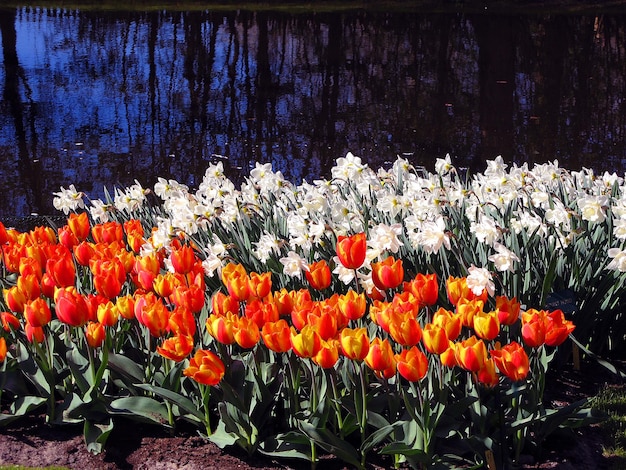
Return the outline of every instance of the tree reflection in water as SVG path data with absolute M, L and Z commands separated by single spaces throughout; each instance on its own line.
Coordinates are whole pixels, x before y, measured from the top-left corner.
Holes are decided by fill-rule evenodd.
M 4 186 L 0 196 L 0 216 L 52 212 L 50 193 L 70 184 L 98 198 L 103 186 L 128 185 L 136 178 L 147 187 L 159 176 L 170 177 L 193 186 L 199 182 L 209 161 L 225 161 L 228 176 L 236 180 L 247 173 L 255 161 L 270 162 L 294 182 L 326 176 L 335 159 L 351 151 L 376 168 L 402 155 L 431 170 L 435 158 L 451 153 L 459 166 L 483 171 L 484 161 L 501 154 L 509 161 L 536 163 L 558 158 L 566 167 L 623 171 L 626 158 L 625 128 L 626 64 L 626 16 L 529 15 L 525 16 L 353 12 L 292 15 L 274 12 L 210 12 L 101 13 L 25 8 L 0 12 L 2 51 L 0 121 L 0 173 Z

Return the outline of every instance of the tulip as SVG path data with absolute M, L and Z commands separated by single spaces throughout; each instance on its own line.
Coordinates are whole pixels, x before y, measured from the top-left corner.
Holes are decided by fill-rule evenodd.
M 168 330 L 170 313 L 160 299 L 151 292 L 135 299 L 135 316 L 140 324 L 148 328 L 151 336 L 156 337 L 163 336 Z
M 441 363 L 447 367 L 452 368 L 459 365 L 456 358 L 456 344 L 451 341 L 449 341 L 448 347 L 445 351 L 440 354 L 440 359 Z
M 428 367 L 428 360 L 426 356 L 416 345 L 409 349 L 403 349 L 401 353 L 395 355 L 397 365 L 397 369 L 401 376 L 407 380 L 412 382 L 416 382 L 422 379 L 426 374 Z
M 122 264 L 116 257 L 115 259 L 98 261 L 93 259 L 90 265 L 93 274 L 94 286 L 98 294 L 110 299 L 117 297 L 120 293 L 126 278 L 126 273 Z
M 175 362 L 179 362 L 186 358 L 193 350 L 194 342 L 192 336 L 182 334 L 178 334 L 165 340 L 164 340 L 161 346 L 157 346 L 156 351 L 162 356 Z
M 72 213 L 68 216 L 67 224 L 69 228 L 73 234 L 78 240 L 82 242 L 88 237 L 90 230 L 90 225 L 88 215 L 86 212 L 80 214 Z
M 109 299 L 103 296 L 96 294 L 88 294 L 84 296 L 87 307 L 88 317 L 88 321 L 98 321 L 98 308 L 103 305 L 109 302 Z
M 8 289 L 3 289 L 4 299 L 6 304 L 11 311 L 19 313 L 23 313 L 25 304 L 28 300 L 22 291 L 17 286 L 13 286 Z
M 403 283 L 403 290 L 411 292 L 421 306 L 430 306 L 437 303 L 439 296 L 439 287 L 436 273 L 424 275 L 424 274 L 418 273 L 412 281 Z
M 493 312 L 487 313 L 480 311 L 473 316 L 473 329 L 478 337 L 485 340 L 490 341 L 496 338 L 500 331 L 500 323 L 498 319 L 497 312 Z
M 6 340 L 4 337 L 0 337 L 0 363 L 2 363 L 5 361 L 8 351 Z M 4 228 L 4 226 L 1 227 Z
M 3 261 L 6 268 L 9 272 L 15 273 L 19 272 L 19 266 L 21 259 L 26 258 L 26 247 L 20 244 L 14 243 L 10 243 L 3 247 L 2 251 L 3 257 Z M 33 259 L 35 258 L 29 257 L 27 257 Z
M 47 302 L 42 298 L 37 298 L 25 304 L 24 313 L 24 317 L 29 324 L 34 327 L 42 327 L 48 324 L 51 320 L 51 312 Z
M 572 321 L 565 320 L 564 313 L 560 310 L 555 310 L 546 315 L 545 320 L 545 328 L 546 332 L 545 339 L 545 343 L 549 346 L 557 346 L 563 343 L 575 328 L 575 326 Z
M 368 353 L 370 345 L 370 341 L 366 328 L 358 328 L 354 329 L 346 328 L 340 331 L 340 343 L 342 354 L 350 359 L 359 361 L 364 360 Z
M 423 343 L 428 352 L 435 354 L 442 354 L 449 346 L 449 339 L 445 329 L 441 326 L 430 323 L 425 325 L 422 331 L 422 337 Z
M 332 339 L 327 341 L 322 339 L 321 346 L 317 354 L 313 357 L 313 361 L 321 367 L 326 369 L 331 368 L 337 363 L 339 354 L 337 340 Z
M 217 315 L 223 316 L 230 312 L 230 313 L 234 314 L 238 314 L 240 305 L 239 301 L 232 297 L 227 295 L 220 291 L 219 291 L 211 298 L 212 309 L 213 313 Z
M 518 320 L 520 313 L 520 303 L 518 302 L 516 297 L 509 299 L 504 296 L 497 296 L 496 299 L 496 308 L 499 321 L 503 325 L 510 325 L 514 324 Z
M 134 307 L 134 298 L 131 294 L 119 297 L 116 300 L 116 306 L 121 316 L 127 320 L 131 320 L 135 318 Z
M 27 339 L 31 343 L 41 343 L 45 340 L 45 335 L 44 331 L 42 327 L 37 327 L 33 326 L 26 322 L 24 329 Z
M 190 377 L 197 382 L 206 385 L 213 386 L 218 384 L 221 380 L 225 373 L 225 365 L 216 354 L 208 350 L 199 349 L 190 360 L 189 365 L 183 372 L 185 376 Z
M 358 294 L 351 289 L 346 294 L 338 296 L 337 301 L 337 306 L 342 314 L 349 320 L 357 320 L 365 314 L 367 305 L 366 296 L 362 293 Z
M 335 310 L 330 308 L 323 308 L 318 305 L 318 308 L 314 309 L 307 317 L 307 323 L 314 328 L 323 340 L 328 340 L 335 337 L 338 331 L 337 320 L 337 315 Z
M 105 326 L 109 327 L 113 326 L 117 323 L 119 316 L 119 312 L 116 306 L 110 300 L 105 303 L 98 305 L 97 310 L 97 316 L 98 322 Z
M 78 239 L 70 229 L 67 225 L 58 230 L 59 243 L 70 250 L 81 242 Z
M 319 351 L 321 347 L 321 342 L 322 340 L 318 332 L 310 325 L 306 325 L 298 334 L 292 326 L 291 333 L 291 345 L 294 352 L 297 356 L 304 358 L 310 358 L 315 356 Z
M 232 344 L 235 342 L 234 333 L 234 329 L 238 319 L 237 315 L 229 312 L 223 316 L 212 314 L 208 317 L 205 323 L 208 333 L 219 342 L 223 344 Z
M 96 253 L 96 251 L 93 244 L 87 241 L 83 241 L 77 245 L 72 248 L 73 253 L 76 259 L 77 263 L 83 266 L 88 266 L 90 261 Z
M 113 221 L 93 226 L 91 230 L 93 238 L 96 243 L 103 243 L 107 244 L 111 243 L 115 241 L 123 241 L 124 235 L 122 225 L 118 222 Z
M 227 279 L 225 284 L 230 295 L 234 298 L 239 301 L 245 302 L 252 294 L 250 287 L 250 279 L 247 274 L 241 275 L 237 272 L 233 272 Z
M 43 275 L 43 270 L 40 262 L 33 258 L 23 258 L 19 260 L 19 272 L 20 276 L 24 276 L 35 275 L 36 279 L 40 281 Z
M 19 319 L 11 312 L 0 312 L 0 322 L 4 331 L 9 332 L 12 330 L 18 330 L 21 326 Z
M 294 305 L 295 291 L 288 291 L 284 288 L 280 289 L 282 290 L 276 292 L 270 293 L 272 297 L 273 301 L 276 305 L 278 310 L 279 316 L 286 316 L 290 315 Z M 310 293 L 306 290 L 305 290 L 308 294 L 310 300 Z
M 528 311 L 522 313 L 522 337 L 525 344 L 531 347 L 538 347 L 544 344 L 546 335 L 546 324 L 545 320 L 546 312 L 533 309 L 529 309 Z
M 88 322 L 85 328 L 85 335 L 87 343 L 90 347 L 95 349 L 99 347 L 103 344 L 106 337 L 106 333 L 104 325 L 98 322 Z
M 189 309 L 182 307 L 176 307 L 169 317 L 168 324 L 168 329 L 176 335 L 180 335 L 193 337 L 196 332 L 196 319 L 193 313 Z
M 183 274 L 189 273 L 192 269 L 197 259 L 192 247 L 185 245 L 178 249 L 172 251 L 170 255 L 170 261 L 175 272 Z
M 271 272 L 267 272 L 260 274 L 252 272 L 248 278 L 250 295 L 256 298 L 265 298 L 271 291 L 272 283 L 271 276 Z
M 529 358 L 522 345 L 516 342 L 512 342 L 499 349 L 490 351 L 490 354 L 494 361 L 499 371 L 511 380 L 516 381 L 523 380 L 527 375 L 529 371 Z
M 456 311 L 460 316 L 463 325 L 469 328 L 473 328 L 473 320 L 475 315 L 480 312 L 481 313 L 483 312 L 484 304 L 483 300 L 477 299 L 468 300 L 466 299 L 461 299 L 456 305 Z
M 253 299 L 255 300 L 248 301 L 245 308 L 245 316 L 253 320 L 260 329 L 267 322 L 273 322 L 279 319 L 278 311 L 276 305 L 271 302 L 264 302 L 258 299 Z
M 252 319 L 245 317 L 239 317 L 236 322 L 233 329 L 234 334 L 234 338 L 237 344 L 243 348 L 248 349 L 253 347 L 260 341 L 260 330 L 256 323 Z
M 309 270 L 305 272 L 305 276 L 307 280 L 313 289 L 319 290 L 323 290 L 327 288 L 331 285 L 331 272 L 329 267 L 325 259 L 320 261 L 316 262 L 309 265 Z
M 451 303 L 456 306 L 458 302 L 462 299 L 469 301 L 476 299 L 485 302 L 487 301 L 488 293 L 485 288 L 479 297 L 474 294 L 467 284 L 466 278 L 453 278 L 451 275 L 446 282 L 448 297 Z
M 64 254 L 58 257 L 48 259 L 46 265 L 46 272 L 52 276 L 57 287 L 67 287 L 75 285 L 76 275 L 75 267 L 73 259 L 68 251 Z
M 382 340 L 376 336 L 371 342 L 367 356 L 365 358 L 365 362 L 373 371 L 383 371 L 395 366 L 395 358 L 390 344 L 387 339 Z
M 3 245 L 9 242 L 9 237 L 6 229 L 4 224 L 0 221 L 0 245 Z
M 263 326 L 261 332 L 261 336 L 266 347 L 274 352 L 281 353 L 285 352 L 291 349 L 290 329 L 288 323 L 284 319 L 280 319 L 273 322 L 266 322 Z
M 468 339 L 456 344 L 455 350 L 456 354 L 456 360 L 458 365 L 471 372 L 476 372 L 483 367 L 487 358 L 487 350 L 484 342 L 475 336 L 472 336 Z
M 48 226 L 40 226 L 33 229 L 30 233 L 35 245 L 36 244 L 43 245 L 53 245 L 57 243 L 57 239 L 54 231 L 55 230 Z
M 417 317 L 420 307 L 420 305 L 417 299 L 412 293 L 408 292 L 401 292 L 395 294 L 392 301 L 393 307 L 395 312 L 402 313 L 410 313 L 412 316 Z
M 344 236 L 339 236 L 336 246 L 336 252 L 340 262 L 345 267 L 349 269 L 357 269 L 363 265 L 366 255 L 366 234 L 363 232 L 348 237 Z
M 389 324 L 389 333 L 396 342 L 404 346 L 410 347 L 418 344 L 422 337 L 422 331 L 421 326 L 415 317 L 413 316 L 411 312 L 405 313 L 407 314 L 392 315 L 392 319 Z
M 43 273 L 40 285 L 41 289 L 41 294 L 50 299 L 54 298 L 54 293 L 57 287 L 55 282 L 52 276 L 47 273 Z
M 484 364 L 477 372 L 476 376 L 479 383 L 488 387 L 493 387 L 498 384 L 499 378 L 496 372 L 496 368 L 494 360 L 490 358 L 486 359 Z
M 377 288 L 383 290 L 392 289 L 400 285 L 404 278 L 404 273 L 402 261 L 401 259 L 396 260 L 392 255 L 380 262 L 374 263 L 371 264 L 371 269 L 372 281 Z
M 72 326 L 83 326 L 89 319 L 89 313 L 86 301 L 82 295 L 78 293 L 75 287 L 67 287 L 63 288 L 56 288 L 54 296 L 56 317 L 62 322 Z
M 33 274 L 20 275 L 17 280 L 17 286 L 19 290 L 23 293 L 27 301 L 33 300 L 37 298 L 41 295 L 41 289 L 40 282 L 38 278 L 36 273 L 31 273 Z

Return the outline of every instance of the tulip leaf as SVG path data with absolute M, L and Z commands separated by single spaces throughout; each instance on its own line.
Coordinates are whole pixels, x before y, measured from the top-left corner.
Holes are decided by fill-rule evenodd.
M 235 434 L 226 430 L 224 422 L 220 421 L 215 429 L 211 435 L 207 436 L 208 439 L 215 444 L 220 448 L 223 449 L 229 446 L 235 445 L 238 439 Z
M 144 370 L 133 360 L 121 354 L 111 354 L 108 359 L 109 365 L 112 369 L 120 374 L 125 378 L 130 379 L 132 384 L 141 383 L 145 381 L 145 377 Z
M 74 379 L 78 387 L 84 395 L 94 384 L 93 381 L 93 377 L 89 370 L 90 366 L 89 361 L 80 352 L 78 348 L 70 348 L 66 354 L 66 359 Z
M 311 450 L 310 439 L 302 433 L 294 431 L 280 434 L 266 439 L 259 448 L 259 452 L 267 456 L 285 458 L 296 458 L 311 461 Z
M 323 449 L 339 458 L 345 462 L 358 468 L 362 468 L 358 452 L 354 447 L 325 428 L 318 428 L 304 421 L 300 421 L 298 425 L 301 431 Z
M 24 396 L 16 399 L 11 405 L 11 414 L 0 413 L 0 426 L 5 426 L 18 419 L 37 408 L 46 403 L 47 399 L 43 397 L 31 396 Z
M 136 384 L 137 387 L 155 394 L 169 401 L 193 416 L 197 418 L 202 422 L 204 421 L 204 415 L 202 411 L 188 398 L 170 390 L 149 384 Z
M 85 442 L 88 450 L 95 454 L 101 453 L 108 438 L 114 427 L 113 421 L 110 417 L 107 422 L 103 424 L 95 423 L 89 420 L 85 420 L 83 431 Z
M 402 424 L 399 422 L 395 422 L 397 423 L 389 424 L 380 428 L 370 434 L 362 443 L 360 447 L 361 453 L 366 453 L 368 452 L 385 439 L 397 428 Z
M 162 403 L 150 397 L 136 396 L 118 398 L 110 403 L 111 412 L 112 414 L 128 416 L 134 419 L 138 419 L 162 425 L 167 422 L 168 416 L 167 407 Z

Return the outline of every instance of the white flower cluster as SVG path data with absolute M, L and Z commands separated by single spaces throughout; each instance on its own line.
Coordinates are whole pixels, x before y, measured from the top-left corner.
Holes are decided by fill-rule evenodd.
M 520 267 L 524 243 L 544 244 L 546 252 L 565 251 L 577 242 L 604 244 L 604 268 L 626 272 L 626 193 L 624 179 L 614 174 L 595 175 L 589 168 L 574 173 L 561 168 L 557 161 L 536 165 L 531 169 L 527 164 L 508 166 L 501 157 L 488 161 L 485 172 L 464 180 L 448 157 L 437 160 L 433 174 L 399 157 L 389 170 L 373 170 L 350 152 L 343 158 L 339 158 L 331 171 L 332 178 L 293 185 L 268 164 L 256 164 L 239 189 L 226 177 L 221 163 L 210 165 L 196 191 L 174 181 L 160 178 L 153 193 L 163 201 L 147 250 L 167 247 L 171 238 L 182 232 L 190 236 L 206 233 L 205 266 L 208 275 L 218 272 L 229 251 L 222 241 L 247 252 L 261 267 L 272 260 L 283 265 L 283 275 L 300 278 L 310 262 L 320 258 L 331 259 L 337 237 L 363 231 L 367 232 L 368 248 L 365 266 L 392 254 L 426 264 L 431 263 L 430 257 L 454 253 L 448 259 L 460 259 L 458 268 L 468 274 L 475 288 L 494 288 L 489 272 L 516 272 Z M 116 190 L 114 204 L 116 210 L 131 213 L 144 205 L 146 191 L 137 183 L 126 190 Z M 82 206 L 82 194 L 71 187 L 56 194 L 55 207 L 67 213 Z M 111 204 L 92 201 L 91 214 L 103 221 Z M 356 274 L 335 262 L 334 271 L 344 283 L 350 283 Z M 358 273 L 360 282 L 366 287 L 372 287 L 366 269 Z

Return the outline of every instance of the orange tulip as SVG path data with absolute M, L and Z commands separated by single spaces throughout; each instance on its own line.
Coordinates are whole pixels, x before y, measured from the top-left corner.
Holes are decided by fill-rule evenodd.
M 46 298 L 53 299 L 55 290 L 57 288 L 56 284 L 52 276 L 47 273 L 43 273 L 41 281 L 41 292 Z
M 468 339 L 456 344 L 455 350 L 456 352 L 456 360 L 458 365 L 471 372 L 476 372 L 483 367 L 487 358 L 487 350 L 484 342 L 475 336 L 472 336 Z
M 141 251 L 141 247 L 145 244 L 146 241 L 144 237 L 144 230 L 141 224 L 141 221 L 134 219 L 124 222 L 123 226 L 126 233 L 126 240 L 128 245 L 134 253 L 138 253 Z
M 261 336 L 266 347 L 274 352 L 281 353 L 285 352 L 291 349 L 290 329 L 288 323 L 284 319 L 280 319 L 272 322 L 266 322 L 263 326 L 261 332 Z
M 322 340 L 318 332 L 310 325 L 305 325 L 303 329 L 298 333 L 296 330 L 292 328 L 290 337 L 292 349 L 297 356 L 305 358 L 310 358 L 315 356 L 319 351 L 322 346 L 321 343 Z
M 366 328 L 357 328 L 355 329 L 345 328 L 341 330 L 340 337 L 340 344 L 343 355 L 353 360 L 362 360 L 367 356 L 370 346 L 370 342 Z
M 27 322 L 34 327 L 41 327 L 47 325 L 51 320 L 51 312 L 47 302 L 42 298 L 37 298 L 26 304 L 24 310 L 24 316 Z
M 485 340 L 490 341 L 496 338 L 500 331 L 500 323 L 498 319 L 497 312 L 491 312 L 487 313 L 480 311 L 473 316 L 473 329 L 478 337 Z
M 73 253 L 76 259 L 77 263 L 83 266 L 88 266 L 90 261 L 94 256 L 96 252 L 93 244 L 87 241 L 83 241 L 77 245 L 72 248 Z
M 169 321 L 170 313 L 163 303 L 161 298 L 157 297 L 154 293 L 150 292 L 135 299 L 135 316 L 139 322 L 149 330 L 151 336 L 156 337 L 162 336 L 166 333 L 169 326 Z
M 213 314 L 209 315 L 206 321 L 206 327 L 209 334 L 219 342 L 223 344 L 232 344 L 235 342 L 234 331 L 238 319 L 237 315 L 231 312 L 227 312 L 224 316 Z
M 273 301 L 276 305 L 280 316 L 286 316 L 290 315 L 294 305 L 295 291 L 287 291 L 284 287 L 279 291 L 271 293 Z M 310 293 L 306 290 L 305 290 L 309 295 L 310 300 Z
M 440 354 L 440 359 L 441 363 L 447 367 L 452 368 L 459 365 L 456 358 L 456 344 L 449 340 L 448 347 L 445 351 Z
M 46 272 L 50 274 L 53 278 L 57 287 L 67 287 L 75 285 L 76 276 L 75 267 L 73 259 L 68 250 L 67 252 L 60 256 L 48 259 L 46 263 Z
M 237 344 L 243 348 L 248 349 L 253 347 L 260 341 L 260 330 L 256 323 L 252 319 L 245 317 L 239 317 L 234 326 L 234 337 Z
M 372 281 L 377 288 L 383 290 L 392 289 L 398 286 L 403 282 L 404 276 L 403 264 L 401 259 L 396 260 L 392 255 L 380 262 L 374 263 L 371 264 L 371 269 Z
M 346 294 L 338 296 L 337 301 L 337 306 L 342 314 L 349 320 L 356 320 L 360 318 L 365 314 L 367 305 L 366 296 L 362 293 L 358 294 L 351 289 Z
M 307 280 L 313 289 L 320 290 L 324 290 L 330 286 L 332 281 L 330 268 L 325 260 L 320 261 L 316 262 L 309 265 L 309 270 L 304 272 Z
M 496 368 L 494 360 L 488 357 L 485 361 L 484 365 L 478 370 L 476 375 L 479 383 L 488 387 L 493 387 L 498 384 L 499 378 L 496 372 Z
M 204 289 L 196 284 L 188 286 L 182 285 L 177 286 L 168 299 L 177 306 L 187 308 L 193 312 L 196 313 L 200 312 L 204 306 L 205 300 Z
M 0 337 L 0 363 L 2 363 L 5 361 L 8 351 L 6 340 L 4 337 Z M 1 227 L 4 228 L 4 226 Z
M 575 328 L 575 326 L 572 321 L 565 320 L 564 313 L 560 310 L 555 310 L 546 315 L 545 320 L 545 328 L 546 332 L 545 339 L 545 343 L 549 346 L 557 346 L 563 343 Z
M 168 330 L 176 335 L 180 335 L 193 337 L 196 332 L 196 319 L 193 313 L 189 309 L 182 307 L 176 307 L 169 317 L 168 324 Z
M 82 242 L 88 237 L 90 230 L 90 225 L 88 215 L 86 212 L 80 213 L 82 214 L 71 213 L 68 218 L 67 223 L 68 227 L 77 239 Z
M 449 346 L 449 339 L 445 329 L 441 326 L 430 323 L 425 325 L 422 331 L 422 338 L 424 346 L 430 353 L 437 354 L 443 353 Z
M 112 221 L 101 224 L 98 224 L 92 227 L 92 234 L 93 238 L 96 243 L 103 243 L 107 244 L 116 241 L 123 241 L 124 235 L 122 225 L 118 222 Z
M 11 312 L 0 312 L 0 322 L 4 331 L 9 332 L 13 329 L 13 330 L 17 330 L 21 327 L 19 319 Z
M 90 322 L 86 324 L 85 330 L 85 334 L 86 340 L 89 346 L 94 349 L 99 347 L 103 344 L 106 337 L 106 333 L 104 325 L 100 323 L 96 322 Z
M 490 351 L 491 356 L 495 362 L 499 371 L 511 380 L 516 381 L 523 380 L 527 375 L 529 371 L 529 359 L 522 345 L 516 342 L 513 342 L 503 347 L 502 348 Z
M 362 232 L 348 237 L 344 236 L 339 236 L 336 246 L 336 252 L 340 262 L 345 267 L 349 269 L 357 269 L 362 266 L 365 260 L 367 247 L 366 236 L 364 232 Z
M 68 249 L 71 250 L 77 245 L 79 244 L 79 241 L 67 225 L 63 227 L 59 228 L 58 233 L 59 243 Z
M 134 305 L 134 297 L 131 295 L 125 295 L 127 296 L 118 297 L 116 300 L 116 306 L 121 316 L 127 320 L 131 320 L 135 318 Z
M 184 244 L 181 248 L 173 250 L 170 255 L 170 261 L 175 272 L 178 273 L 185 274 L 191 271 L 197 259 L 192 247 Z
M 25 276 L 34 275 L 40 281 L 43 275 L 43 270 L 40 262 L 33 258 L 23 258 L 19 260 L 19 272 L 20 276 Z
M 40 282 L 38 278 L 36 273 L 31 273 L 33 274 L 28 274 L 19 276 L 17 280 L 17 286 L 19 290 L 23 293 L 27 301 L 33 300 L 37 298 L 41 295 L 41 291 Z
M 321 346 L 317 354 L 312 358 L 314 362 L 323 368 L 331 368 L 337 363 L 339 354 L 337 340 L 332 339 L 327 341 L 322 339 Z
M 234 298 L 239 301 L 245 302 L 252 294 L 250 287 L 250 277 L 246 274 L 242 275 L 236 270 L 233 274 L 229 275 L 227 279 L 225 284 L 230 296 Z
M 54 296 L 56 317 L 62 322 L 72 326 L 83 326 L 89 319 L 89 313 L 85 297 L 78 293 L 75 287 L 56 288 Z
M 175 362 L 179 362 L 186 358 L 192 351 L 194 344 L 193 337 L 181 334 L 178 334 L 165 340 L 164 340 L 161 346 L 157 346 L 156 351 L 162 356 Z
M 426 356 L 416 345 L 409 349 L 403 349 L 401 353 L 395 355 L 398 373 L 408 381 L 415 382 L 421 380 L 426 374 L 428 367 L 428 360 Z
M 253 272 L 249 276 L 249 284 L 250 296 L 258 298 L 265 298 L 271 292 L 272 282 L 271 276 L 271 272 L 267 272 L 260 274 Z
M 437 303 L 439 295 L 439 287 L 436 273 L 430 274 L 426 274 L 418 273 L 412 281 L 403 283 L 403 289 L 406 291 L 411 292 L 421 306 L 430 306 Z
M 4 298 L 6 304 L 11 311 L 19 313 L 23 313 L 25 304 L 28 300 L 22 291 L 17 286 L 13 286 L 8 289 L 3 289 Z
M 380 326 L 382 330 L 388 333 L 391 319 L 390 313 L 394 311 L 392 302 L 383 302 L 375 300 L 370 308 L 370 318 L 376 325 Z
M 105 326 L 109 327 L 114 326 L 117 322 L 119 318 L 119 312 L 115 304 L 113 304 L 110 300 L 105 303 L 98 305 L 97 310 L 97 316 L 98 322 Z
M 35 245 L 36 244 L 44 245 L 48 244 L 52 245 L 57 243 L 57 239 L 54 231 L 51 227 L 47 226 L 39 226 L 32 230 L 31 230 L 30 234 Z
M 365 358 L 365 362 L 373 371 L 383 371 L 389 369 L 395 365 L 395 358 L 390 344 L 387 339 L 382 340 L 376 336 L 371 342 L 367 356 Z
M 183 372 L 185 376 L 190 377 L 197 382 L 206 385 L 213 386 L 218 384 L 221 380 L 225 373 L 225 365 L 216 354 L 208 350 L 199 349 L 190 360 L 189 365 Z
M 220 291 L 219 291 L 211 298 L 212 310 L 214 314 L 223 316 L 230 312 L 235 315 L 239 313 L 239 309 L 240 305 L 239 301 L 232 297 L 227 295 Z
M 503 325 L 510 325 L 514 324 L 518 320 L 520 313 L 520 303 L 518 302 L 516 297 L 509 299 L 504 296 L 497 296 L 496 299 L 496 308 L 499 321 Z
M 542 310 L 540 311 L 534 309 L 530 309 L 527 311 L 522 313 L 522 337 L 525 344 L 531 347 L 538 347 L 544 344 L 546 335 L 546 324 L 545 320 L 546 312 Z
M 93 274 L 94 286 L 98 294 L 110 299 L 117 297 L 120 293 L 126 278 L 126 273 L 120 260 L 116 258 L 109 260 L 93 260 L 90 264 L 91 270 Z
M 307 316 L 307 323 L 314 328 L 323 340 L 328 340 L 335 337 L 338 331 L 337 314 L 335 310 L 331 308 L 323 308 L 323 306 L 318 304 L 316 308 Z
M 483 312 L 484 304 L 483 300 L 477 299 L 468 300 L 466 299 L 461 299 L 456 305 L 456 311 L 460 316 L 463 325 L 469 328 L 473 328 L 474 321 L 473 320 L 475 315 L 480 312 L 481 313 Z
M 9 236 L 6 229 L 4 224 L 0 221 L 0 245 L 2 245 L 6 244 L 9 240 Z
M 33 326 L 26 322 L 24 329 L 27 339 L 31 343 L 41 343 L 45 340 L 45 335 L 44 331 L 42 327 L 37 327 Z
M 418 344 L 422 337 L 422 330 L 420 324 L 410 311 L 406 313 L 398 315 L 392 315 L 392 319 L 389 324 L 389 333 L 396 342 L 404 346 L 410 347 Z
M 153 289 L 155 293 L 161 297 L 165 298 L 170 296 L 178 285 L 180 285 L 180 280 L 174 273 L 168 272 L 166 273 L 160 273 L 154 278 L 153 283 Z
M 486 302 L 488 295 L 486 289 L 477 297 L 467 285 L 466 278 L 455 278 L 450 275 L 446 282 L 448 297 L 451 303 L 456 306 L 458 302 L 462 299 L 469 301 L 476 299 Z
M 418 313 L 419 313 L 420 305 L 416 297 L 412 293 L 408 292 L 401 292 L 395 294 L 392 300 L 393 307 L 395 312 L 400 313 L 409 313 L 413 315 L 411 316 L 417 317 Z
M 10 243 L 3 247 L 2 251 L 4 264 L 7 270 L 10 272 L 16 273 L 19 272 L 19 266 L 21 259 L 26 258 L 26 248 L 24 245 L 16 243 Z

